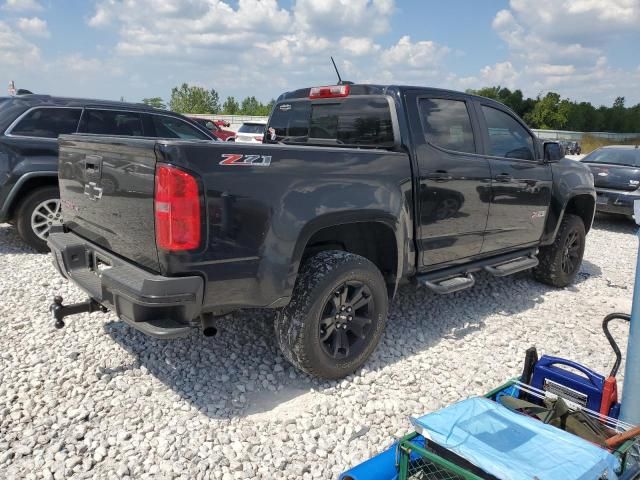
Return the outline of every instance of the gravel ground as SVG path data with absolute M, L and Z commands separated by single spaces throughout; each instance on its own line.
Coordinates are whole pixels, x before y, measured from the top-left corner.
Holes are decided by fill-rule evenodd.
M 35 254 L 22 245 L 12 228 L 0 225 L 0 367 L 0 477 L 5 478 L 266 478 L 335 478 L 338 473 L 382 450 L 397 436 L 411 431 L 407 416 L 426 413 L 467 396 L 482 393 L 519 373 L 525 349 L 535 343 L 542 352 L 565 356 L 584 363 L 601 372 L 608 372 L 613 358 L 599 325 L 603 316 L 615 310 L 630 311 L 637 242 L 631 222 L 610 218 L 598 218 L 588 239 L 585 261 L 575 285 L 559 291 L 536 283 L 525 273 L 501 279 L 481 276 L 473 289 L 441 298 L 422 288 L 403 286 L 391 309 L 389 321 L 381 344 L 363 370 L 341 382 L 320 382 L 299 374 L 277 352 L 268 313 L 245 313 L 221 323 L 218 338 L 205 338 L 196 333 L 187 339 L 163 342 L 149 339 L 118 321 L 113 314 L 71 317 L 62 331 L 54 330 L 46 309 L 54 292 L 71 302 L 85 299 L 78 289 L 59 278 L 47 256 Z M 627 328 L 617 328 L 616 332 L 626 346 Z

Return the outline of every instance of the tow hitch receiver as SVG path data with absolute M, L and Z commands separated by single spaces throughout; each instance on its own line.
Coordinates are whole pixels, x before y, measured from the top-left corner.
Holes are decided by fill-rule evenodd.
M 55 296 L 52 303 L 49 308 L 53 318 L 55 328 L 60 329 L 64 327 L 65 325 L 63 318 L 67 316 L 83 313 L 92 313 L 96 311 L 100 311 L 103 313 L 107 313 L 107 308 L 92 299 L 87 300 L 87 301 L 69 305 L 63 305 L 63 298 L 60 296 Z

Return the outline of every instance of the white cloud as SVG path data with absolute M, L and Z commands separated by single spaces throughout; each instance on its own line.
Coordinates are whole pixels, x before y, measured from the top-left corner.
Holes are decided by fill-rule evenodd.
M 385 51 L 376 38 L 388 31 L 395 6 L 394 0 L 294 0 L 290 8 L 285 8 L 275 0 L 240 0 L 236 3 L 229 0 L 100 0 L 95 7 L 94 14 L 87 20 L 90 26 L 117 30 L 118 40 L 112 51 L 122 62 L 133 56 L 146 63 L 171 62 L 179 72 L 190 71 L 192 79 L 222 89 L 227 81 L 233 88 L 250 88 L 254 89 L 258 81 L 272 89 L 274 84 L 294 88 L 317 82 L 333 81 L 335 77 L 328 56 L 333 55 L 346 76 L 355 81 L 370 79 L 377 81 L 392 77 L 394 72 L 407 76 L 434 75 L 434 67 L 449 51 L 448 47 L 426 40 L 415 40 L 405 36 Z M 379 70 L 381 64 L 389 70 Z
M 340 39 L 340 53 L 345 52 L 349 53 L 355 56 L 360 56 L 370 54 L 380 50 L 380 45 L 375 44 L 371 38 L 363 37 L 355 37 L 345 36 Z
M 560 65 L 542 64 L 538 64 L 540 65 L 535 65 L 528 69 L 529 72 L 540 75 L 557 76 L 573 75 L 576 71 L 576 67 L 573 65 Z
M 511 62 L 507 61 L 505 62 L 497 63 L 492 66 L 486 66 L 481 69 L 480 73 L 483 82 L 488 85 L 500 85 L 512 88 L 517 85 L 517 81 L 520 75 L 513 66 Z
M 498 11 L 491 26 L 505 42 L 509 49 L 509 61 L 513 70 L 518 73 L 518 85 L 527 95 L 535 95 L 550 89 L 556 89 L 564 96 L 592 98 L 595 93 L 600 98 L 614 96 L 629 89 L 638 80 L 632 73 L 609 67 L 606 56 L 607 44 L 625 34 L 637 30 L 640 19 L 640 0 L 539 0 L 533 9 L 527 0 L 511 0 L 508 9 Z M 495 78 L 493 70 L 483 70 L 480 80 Z M 509 85 L 505 76 L 503 85 Z M 627 74 L 626 83 L 623 78 Z
M 528 0 L 511 0 L 510 9 L 519 22 L 534 34 L 555 42 L 577 43 L 584 45 L 597 45 L 612 35 L 616 35 L 626 30 L 637 30 L 640 19 L 640 2 L 633 0 L 537 0 L 534 9 Z
M 88 58 L 78 53 L 66 56 L 59 61 L 66 70 L 75 74 L 92 74 L 101 72 L 104 68 L 104 62 L 95 58 Z
M 17 24 L 18 28 L 26 34 L 39 37 L 47 38 L 51 35 L 48 30 L 47 22 L 37 17 L 27 18 L 18 18 Z
M 324 36 L 336 37 L 343 36 L 346 31 L 352 36 L 367 36 L 376 35 L 387 32 L 390 28 L 390 19 L 395 8 L 394 0 L 297 0 L 292 8 L 296 25 L 300 29 L 313 31 Z
M 20 67 L 25 68 L 29 68 L 40 61 L 40 51 L 38 47 L 28 41 L 4 22 L 0 21 L 0 55 L 0 71 L 5 71 Z
M 432 41 L 420 41 L 413 43 L 409 36 L 403 36 L 398 43 L 383 51 L 381 57 L 382 62 L 384 66 L 405 65 L 416 68 L 424 68 L 438 64 L 442 58 L 450 52 L 449 48 L 438 44 Z
M 171 86 L 186 81 L 218 89 L 222 95 L 255 95 L 263 101 L 285 90 L 335 81 L 335 75 L 328 56 L 334 56 L 343 78 L 358 82 L 414 84 L 461 89 L 500 84 L 534 96 L 549 89 L 580 99 L 599 101 L 618 94 L 633 98 L 629 91 L 638 86 L 638 72 L 634 66 L 625 71 L 608 65 L 606 42 L 638 26 L 638 0 L 541 0 L 533 9 L 526 0 L 512 0 L 506 9 L 496 12 L 492 27 L 507 46 L 502 55 L 475 72 L 465 71 L 462 77 L 449 68 L 470 55 L 433 41 L 428 34 L 407 36 L 402 26 L 395 38 L 389 35 L 397 3 L 393 0 L 124 0 L 96 0 L 86 22 L 92 27 L 108 31 L 117 38 L 109 45 L 102 45 L 98 54 L 73 54 L 47 61 L 50 74 L 65 80 L 69 71 L 87 90 L 91 84 L 104 85 L 103 78 L 116 75 L 115 98 L 167 94 Z
M 6 0 L 2 7 L 3 9 L 13 11 L 40 11 L 44 9 L 39 2 L 35 0 Z

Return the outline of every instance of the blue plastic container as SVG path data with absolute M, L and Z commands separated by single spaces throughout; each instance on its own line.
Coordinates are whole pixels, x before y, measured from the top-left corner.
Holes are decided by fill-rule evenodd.
M 601 375 L 576 362 L 557 357 L 543 355 L 535 366 L 531 384 L 535 388 L 547 391 L 591 410 L 599 412 L 601 407 L 605 378 Z M 559 368 L 560 365 L 579 371 L 582 375 L 577 374 L 564 368 Z

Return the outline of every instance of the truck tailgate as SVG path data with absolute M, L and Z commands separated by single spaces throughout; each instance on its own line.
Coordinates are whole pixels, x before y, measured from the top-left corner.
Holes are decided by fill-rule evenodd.
M 60 137 L 59 168 L 60 193 L 64 220 L 66 227 L 80 236 L 106 249 L 153 271 L 160 271 L 155 239 L 154 218 L 154 179 L 156 159 L 155 152 L 155 139 L 130 139 L 69 135 Z

